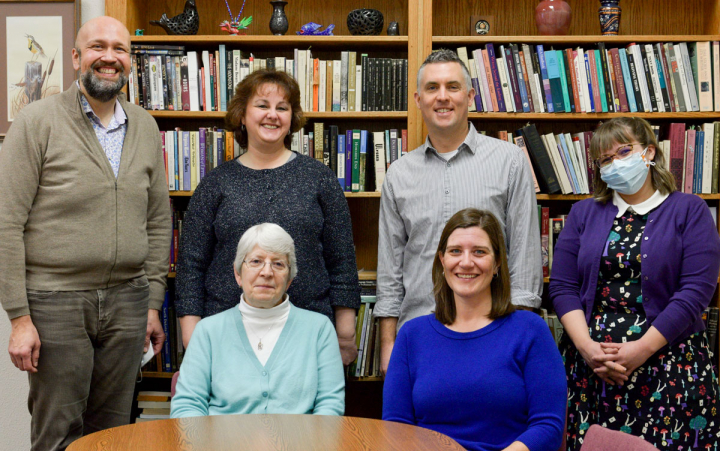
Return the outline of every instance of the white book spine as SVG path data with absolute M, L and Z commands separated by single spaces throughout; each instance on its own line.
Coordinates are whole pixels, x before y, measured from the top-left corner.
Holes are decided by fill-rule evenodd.
M 298 77 L 297 79 L 300 90 L 300 100 L 303 110 L 308 111 L 307 108 L 306 99 L 307 95 L 306 90 L 306 85 L 305 81 L 307 73 L 306 68 L 307 59 L 306 55 L 307 51 L 303 50 L 298 50 L 298 56 L 296 60 L 298 67 Z
M 332 111 L 341 111 L 341 60 L 333 60 L 333 75 L 332 98 Z
M 474 64 L 471 64 L 471 68 L 473 68 L 476 73 L 475 77 L 477 78 L 479 83 L 480 93 L 475 93 L 481 95 L 484 111 L 489 112 L 493 112 L 494 108 L 489 88 L 490 84 L 487 79 L 487 75 L 485 71 L 484 62 L 484 56 L 481 49 L 477 49 L 473 51 L 473 60 Z
M 326 112 L 326 97 L 327 75 L 327 66 L 324 61 L 320 61 L 319 68 L 319 93 L 318 100 L 319 98 L 318 112 Z
M 714 112 L 720 112 L 720 41 L 713 41 L 711 46 L 712 52 L 713 70 L 712 72 L 713 76 L 713 80 L 711 85 L 713 90 L 714 104 Z
M 653 89 L 656 95 L 656 101 L 658 112 L 665 112 L 664 103 L 659 79 L 659 75 L 657 71 L 657 66 L 655 61 L 653 48 L 651 44 L 645 44 L 646 57 L 647 57 L 650 74 L 653 85 Z
M 344 112 L 348 112 L 348 60 L 349 56 L 347 51 L 341 51 L 341 69 L 340 92 L 340 111 Z
M 209 111 L 213 108 L 211 106 L 212 104 L 211 99 L 212 93 L 210 75 L 210 68 L 209 51 L 202 51 L 202 60 L 204 71 L 204 85 L 205 107 L 205 111 Z
M 384 143 L 384 132 L 373 132 L 374 151 L 375 173 L 376 184 L 375 191 L 377 192 L 381 192 L 382 185 L 384 181 L 386 169 L 386 165 Z
M 679 45 L 681 51 L 683 64 L 685 69 L 685 73 L 687 78 L 687 84 L 693 111 L 699 111 L 698 96 L 695 87 L 696 86 L 692 70 L 691 62 L 689 56 L 688 50 L 686 42 L 680 42 Z
M 489 99 L 486 98 L 484 90 L 480 86 L 479 92 L 475 93 L 476 97 L 478 94 L 482 100 L 482 106 L 485 111 L 492 111 L 492 106 L 489 102 Z M 471 58 L 469 68 L 471 79 L 478 79 L 478 76 L 475 64 L 476 64 L 475 60 Z M 471 103 L 475 104 L 475 99 L 474 96 L 471 100 Z M 475 87 L 471 85 L 470 88 L 472 89 Z M 474 108 L 477 110 L 477 107 Z
M 641 94 L 642 100 L 644 106 L 645 112 L 653 112 L 653 106 L 650 98 L 649 89 L 647 82 L 640 46 L 636 44 L 632 46 L 632 53 Z
M 504 100 L 506 108 L 506 112 L 515 112 L 514 101 L 509 87 L 507 78 L 505 70 L 504 60 L 501 58 L 497 58 L 498 73 L 501 83 Z
M 355 107 L 355 111 L 362 111 L 362 65 L 356 65 L 356 84 Z

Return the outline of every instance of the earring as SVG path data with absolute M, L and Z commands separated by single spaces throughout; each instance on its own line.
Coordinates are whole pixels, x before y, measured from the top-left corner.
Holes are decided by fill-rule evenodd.
M 287 135 L 290 136 L 292 134 L 292 130 L 290 129 L 289 128 Z
M 498 277 L 498 272 L 495 272 L 493 276 L 494 279 L 497 279 Z
M 245 125 L 243 124 L 241 124 L 241 131 L 244 132 L 246 131 Z

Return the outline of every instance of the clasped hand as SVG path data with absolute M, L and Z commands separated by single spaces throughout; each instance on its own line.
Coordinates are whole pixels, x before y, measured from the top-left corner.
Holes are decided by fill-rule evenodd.
M 580 351 L 584 359 L 598 377 L 607 383 L 614 385 L 624 385 L 632 373 L 652 355 L 652 351 L 640 340 L 624 343 L 599 343 L 592 340 L 585 346 Z

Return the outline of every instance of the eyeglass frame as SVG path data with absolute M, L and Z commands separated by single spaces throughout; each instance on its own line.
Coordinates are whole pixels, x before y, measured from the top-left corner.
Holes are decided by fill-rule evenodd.
M 611 154 L 600 157 L 594 160 L 594 162 L 598 168 L 608 167 L 615 159 L 621 160 L 625 159 L 632 155 L 635 145 L 643 145 L 639 141 L 634 143 L 627 143 L 623 144 Z M 618 156 L 618 152 L 619 152 L 629 146 L 631 151 L 623 157 Z M 603 165 L 602 166 L 601 161 L 605 160 L 610 157 L 607 164 Z
M 259 272 L 263 270 L 268 263 L 269 263 L 272 271 L 281 274 L 289 271 L 290 265 L 287 263 L 280 261 L 267 260 L 263 260 L 262 259 L 263 265 L 254 269 L 247 260 L 243 260 L 242 263 L 245 263 L 249 269 L 255 271 Z M 282 269 L 273 267 L 273 263 L 280 263 L 285 267 Z M 251 260 L 261 260 L 260 258 L 255 258 Z

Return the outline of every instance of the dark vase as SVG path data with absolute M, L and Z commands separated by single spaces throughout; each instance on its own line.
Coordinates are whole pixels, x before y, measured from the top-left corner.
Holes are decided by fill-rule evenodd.
M 387 30 L 387 35 L 392 36 L 398 36 L 399 34 L 399 26 L 398 22 L 390 22 L 390 23 Z
M 535 18 L 538 31 L 540 35 L 567 35 L 571 21 L 571 8 L 565 0 L 541 0 L 535 10 Z
M 287 32 L 289 27 L 287 18 L 285 14 L 284 7 L 289 2 L 281 0 L 271 0 L 270 3 L 273 7 L 273 12 L 271 17 L 269 26 L 271 31 L 274 35 L 283 35 Z
M 598 13 L 602 35 L 618 35 L 621 15 L 621 9 L 619 6 L 619 0 L 600 0 L 601 6 Z
M 383 30 L 384 18 L 380 11 L 373 9 L 357 9 L 350 12 L 347 17 L 347 24 L 349 32 L 353 35 L 378 35 Z

